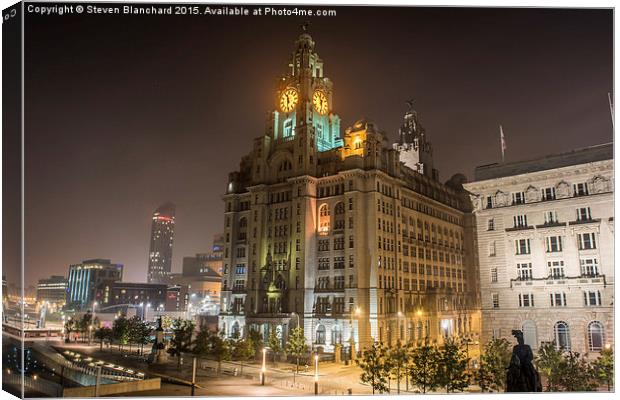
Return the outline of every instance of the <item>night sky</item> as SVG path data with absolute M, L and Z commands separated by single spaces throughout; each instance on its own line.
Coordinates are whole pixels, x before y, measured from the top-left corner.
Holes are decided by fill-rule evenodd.
M 223 195 L 228 173 L 238 168 L 239 159 L 251 149 L 252 139 L 263 134 L 266 114 L 273 106 L 274 81 L 284 72 L 304 17 L 112 16 L 26 16 L 26 129 L 26 284 L 53 274 L 67 274 L 68 265 L 89 258 L 109 258 L 125 265 L 125 281 L 145 281 L 152 210 L 168 200 L 177 204 L 173 270 L 180 271 L 182 257 L 209 250 L 212 236 L 223 229 Z M 503 124 L 508 147 L 507 162 L 612 141 L 612 130 L 607 95 L 612 89 L 612 11 L 604 10 L 489 9 L 337 7 L 337 17 L 312 18 L 309 30 L 325 63 L 324 74 L 334 81 L 334 112 L 341 116 L 343 129 L 362 117 L 372 119 L 395 140 L 406 106 L 404 101 L 412 97 L 433 147 L 442 182 L 458 171 L 472 178 L 474 167 L 500 160 L 498 124 Z M 18 275 L 4 264 L 10 282 Z

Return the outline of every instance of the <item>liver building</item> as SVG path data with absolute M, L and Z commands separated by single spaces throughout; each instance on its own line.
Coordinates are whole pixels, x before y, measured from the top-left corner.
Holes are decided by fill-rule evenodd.
M 386 134 L 370 121 L 360 120 L 341 132 L 341 120 L 332 108 L 334 84 L 324 73 L 324 62 L 315 51 L 315 42 L 305 30 L 297 40 L 285 75 L 277 79 L 274 92 L 274 110 L 269 114 L 264 134 L 254 139 L 250 153 L 242 158 L 239 170 L 230 174 L 225 196 L 225 243 L 219 327 L 227 337 L 244 336 L 249 328 L 259 331 L 265 339 L 273 331 L 285 342 L 290 328 L 301 325 L 310 346 L 316 351 L 361 350 L 377 340 L 389 344 L 428 337 L 437 341 L 450 336 L 474 343 L 479 332 L 478 287 L 474 260 L 471 203 L 462 186 L 462 175 L 455 176 L 446 184 L 440 183 L 431 163 L 430 144 L 411 105 L 401 129 L 399 143 L 391 145 Z

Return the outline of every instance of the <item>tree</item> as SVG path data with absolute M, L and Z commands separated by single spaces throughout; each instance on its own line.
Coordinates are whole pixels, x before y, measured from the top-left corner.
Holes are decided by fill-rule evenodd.
M 256 330 L 251 328 L 247 331 L 247 339 L 251 340 L 255 350 L 255 354 L 258 354 L 264 346 L 263 336 Z
M 292 330 L 289 336 L 286 346 L 286 353 L 296 358 L 296 373 L 298 373 L 299 367 L 300 358 L 305 355 L 309 351 L 308 346 L 304 335 L 303 328 L 297 327 Z
M 135 343 L 140 346 L 140 354 L 143 354 L 144 346 L 150 342 L 151 329 L 149 325 L 138 317 L 133 317 L 130 321 L 129 327 L 130 331 L 129 335 L 130 337 L 130 342 Z
M 252 339 L 247 337 L 233 342 L 232 353 L 233 358 L 237 360 L 241 361 L 241 374 L 243 374 L 243 361 L 248 361 L 254 358 L 256 353 Z
M 211 332 L 206 328 L 202 328 L 197 335 L 194 350 L 195 353 L 201 356 L 211 358 L 218 362 L 217 374 L 220 374 L 222 361 L 229 360 L 231 355 L 230 348 L 230 344 L 215 332 Z
M 112 331 L 112 335 L 114 339 L 118 341 L 119 347 L 119 351 L 122 351 L 122 346 L 129 342 L 130 329 L 129 328 L 129 320 L 124 316 L 126 315 L 122 315 L 116 319 L 113 324 Z
M 275 364 L 277 356 L 282 352 L 281 339 L 278 335 L 276 330 L 274 326 L 272 326 L 270 330 L 270 334 L 268 338 L 268 345 L 271 351 L 273 356 L 273 360 L 274 364 Z
M 386 348 L 380 343 L 375 342 L 369 349 L 362 352 L 362 358 L 355 360 L 362 370 L 361 378 L 362 382 L 370 384 L 374 395 L 376 390 L 380 393 L 389 392 L 389 389 L 387 380 L 389 373 L 389 369 L 386 368 L 387 354 Z
M 102 327 L 98 329 L 97 329 L 94 334 L 95 338 L 99 340 L 100 344 L 100 351 L 104 350 L 103 349 L 103 344 L 105 340 L 109 341 L 112 339 L 113 335 L 112 329 L 107 327 Z
M 181 363 L 181 357 L 183 352 L 188 352 L 192 344 L 192 337 L 194 329 L 194 322 L 189 320 L 183 320 L 179 318 L 174 321 L 172 326 L 173 334 L 168 351 L 171 355 L 177 357 L 177 368 L 180 369 Z
M 404 345 L 398 340 L 395 347 L 390 348 L 388 352 L 388 357 L 390 361 L 391 370 L 390 372 L 397 381 L 397 394 L 400 394 L 400 385 L 401 379 L 407 375 L 407 365 L 409 361 L 411 351 L 412 351 L 410 344 L 406 344 Z
M 410 361 L 410 367 L 409 371 L 411 384 L 419 389 L 423 394 L 433 390 L 439 386 L 438 379 L 439 357 L 439 353 L 436 347 L 430 345 L 429 340 L 425 338 L 424 342 L 420 342 L 416 348 L 411 352 Z
M 535 358 L 535 364 L 541 373 L 547 377 L 547 384 L 546 391 L 557 391 L 559 388 L 559 371 L 563 356 L 562 351 L 556 348 L 555 342 L 549 342 L 541 345 Z
M 559 386 L 565 391 L 571 392 L 576 391 L 582 392 L 595 390 L 596 385 L 592 368 L 585 358 L 581 356 L 578 352 L 568 351 L 563 353 L 563 356 L 559 366 L 558 377 Z
M 484 347 L 483 353 L 480 358 L 480 365 L 475 377 L 483 393 L 487 390 L 500 392 L 505 390 L 506 382 L 506 369 L 510 362 L 512 353 L 510 343 L 504 338 L 496 338 L 489 341 Z
M 447 339 L 439 350 L 438 365 L 438 384 L 446 389 L 446 392 L 450 393 L 458 391 L 462 391 L 468 387 L 469 383 L 469 374 L 467 370 L 469 359 L 459 345 L 452 339 Z
M 127 341 L 129 345 L 129 351 L 131 354 L 131 348 L 132 344 L 137 342 L 137 337 L 139 333 L 141 324 L 142 324 L 142 318 L 136 315 L 128 319 L 128 326 Z
M 613 351 L 611 348 L 607 349 L 607 348 L 602 350 L 600 355 L 592 364 L 594 372 L 594 377 L 600 384 L 604 384 L 607 386 L 607 390 L 610 391 L 614 383 L 614 362 Z

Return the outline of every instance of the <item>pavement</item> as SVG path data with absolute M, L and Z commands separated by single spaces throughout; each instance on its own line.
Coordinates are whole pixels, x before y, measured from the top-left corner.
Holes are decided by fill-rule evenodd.
M 259 379 L 261 364 L 257 362 L 247 363 L 224 361 L 219 368 L 216 361 L 199 358 L 197 362 L 196 384 L 195 395 L 204 396 L 295 396 L 314 395 L 314 368 L 310 367 L 306 372 L 305 366 L 300 366 L 300 373 L 295 375 L 295 364 L 279 362 L 267 362 L 265 377 L 265 386 L 260 385 Z M 149 377 L 162 377 L 162 386 L 160 390 L 131 393 L 126 393 L 122 396 L 191 396 L 192 359 L 195 355 L 183 354 L 181 367 L 177 368 L 177 358 L 169 357 L 167 363 L 157 365 L 147 363 L 145 357 L 123 351 L 119 352 L 117 346 L 105 347 L 102 352 L 98 345 L 58 343 L 57 347 L 67 348 L 97 358 L 143 372 Z M 361 369 L 356 365 L 347 365 L 331 362 L 321 362 L 319 366 L 319 395 L 348 395 L 349 388 L 354 395 L 372 395 L 372 388 L 368 385 L 360 382 Z M 404 377 L 400 384 L 400 394 L 414 394 L 413 388 L 406 392 L 406 382 Z M 391 380 L 391 394 L 397 394 L 397 382 Z M 470 387 L 471 392 L 479 391 L 478 387 Z M 220 374 L 216 373 L 220 368 Z

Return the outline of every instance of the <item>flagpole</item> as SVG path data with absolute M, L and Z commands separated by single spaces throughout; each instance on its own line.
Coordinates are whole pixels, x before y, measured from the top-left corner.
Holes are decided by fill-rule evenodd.
M 609 103 L 610 111 L 612 126 L 613 127 L 615 128 L 614 121 L 614 113 L 613 106 L 611 98 L 610 92 L 608 92 L 608 99 Z
M 500 139 L 501 159 L 503 164 L 505 157 L 505 150 L 506 146 L 505 143 L 505 139 L 502 126 L 501 124 L 499 125 L 500 131 Z

